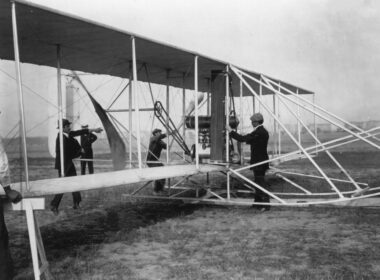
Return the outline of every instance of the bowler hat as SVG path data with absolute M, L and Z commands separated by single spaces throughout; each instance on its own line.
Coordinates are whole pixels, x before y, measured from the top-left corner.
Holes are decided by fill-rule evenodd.
M 68 120 L 63 118 L 62 121 L 62 125 L 63 127 L 67 125 L 70 125 L 72 123 Z M 59 120 L 58 123 L 57 130 L 59 127 Z

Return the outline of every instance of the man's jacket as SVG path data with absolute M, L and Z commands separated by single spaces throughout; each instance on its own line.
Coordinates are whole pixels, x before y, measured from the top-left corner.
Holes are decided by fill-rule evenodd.
M 64 168 L 65 172 L 71 168 L 74 164 L 72 160 L 75 158 L 78 158 L 81 154 L 82 149 L 79 143 L 74 137 L 87 134 L 89 133 L 89 129 L 81 129 L 83 130 L 71 131 L 68 138 L 66 135 L 63 135 L 63 139 L 64 161 Z M 55 165 L 55 169 L 56 169 L 60 170 L 61 166 L 60 157 L 60 145 L 59 132 L 56 139 L 56 150 Z
M 158 161 L 160 157 L 162 149 L 166 149 L 167 147 L 166 143 L 163 141 L 161 140 L 164 139 L 166 136 L 166 134 L 161 134 L 159 135 L 153 136 L 150 138 L 149 149 L 147 157 L 147 161 Z
M 264 161 L 268 160 L 267 145 L 268 145 L 269 135 L 266 129 L 261 125 L 254 130 L 250 133 L 246 135 L 241 135 L 234 131 L 230 132 L 230 136 L 240 142 L 245 142 L 251 146 L 251 158 L 250 163 L 253 164 Z M 266 163 L 261 165 L 253 167 L 253 170 L 267 170 L 270 164 Z

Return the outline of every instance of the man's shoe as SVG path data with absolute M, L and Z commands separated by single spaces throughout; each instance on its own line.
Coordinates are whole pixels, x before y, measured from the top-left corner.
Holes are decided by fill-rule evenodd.
M 75 209 L 80 209 L 81 207 L 79 203 L 74 203 L 73 208 L 73 209 L 77 210 Z
M 51 206 L 50 209 L 55 215 L 58 215 L 59 213 L 58 208 L 55 206 Z

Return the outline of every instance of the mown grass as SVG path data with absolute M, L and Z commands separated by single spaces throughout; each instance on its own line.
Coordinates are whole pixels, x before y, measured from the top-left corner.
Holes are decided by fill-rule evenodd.
M 378 279 L 380 275 L 379 209 L 324 208 L 314 207 L 287 210 L 280 208 L 262 214 L 246 208 L 192 207 L 178 215 L 165 217 L 166 213 L 169 209 L 180 212 L 182 207 L 166 205 L 166 210 L 153 205 L 145 205 L 151 207 L 159 218 L 155 223 L 131 227 L 129 222 L 136 217 L 120 215 L 117 227 L 112 231 L 106 226 L 101 226 L 97 230 L 99 238 L 90 240 L 93 233 L 90 228 L 83 228 L 82 236 L 72 237 L 74 245 L 68 241 L 70 235 L 75 234 L 65 225 L 55 231 L 53 236 L 47 234 L 60 225 L 50 225 L 42 228 L 45 244 L 53 273 L 57 279 Z M 103 216 L 105 225 L 108 223 L 108 208 Z M 118 211 L 132 211 L 128 208 L 120 205 Z M 18 278 L 27 279 L 28 272 Z M 66 239 L 59 235 L 56 231 L 66 235 Z
M 183 205 L 176 203 L 154 203 L 150 201 L 126 201 L 122 194 L 127 191 L 121 186 L 112 190 L 101 190 L 84 193 L 84 209 L 78 212 L 71 209 L 71 195 L 65 195 L 61 208 L 62 212 L 57 218 L 47 211 L 37 213 L 38 219 L 42 225 L 41 230 L 52 274 L 58 279 L 260 279 L 380 279 L 380 208 L 338 208 L 318 207 L 296 208 L 273 208 L 270 212 L 259 213 L 250 208 Z M 18 273 L 17 279 L 32 279 L 32 272 L 27 233 L 25 227 L 25 217 L 19 213 L 11 213 L 7 215 L 12 252 Z M 379 179 L 375 170 L 379 162 L 379 154 L 351 154 L 338 154 L 345 165 L 361 178 L 376 185 Z M 313 173 L 303 161 L 286 163 L 287 169 Z M 272 187 L 286 189 L 277 179 L 269 178 Z M 214 174 L 211 178 L 213 183 L 222 185 L 224 178 Z M 317 159 L 323 166 L 330 167 L 328 160 L 322 156 Z M 355 169 L 353 162 L 361 160 L 361 164 Z

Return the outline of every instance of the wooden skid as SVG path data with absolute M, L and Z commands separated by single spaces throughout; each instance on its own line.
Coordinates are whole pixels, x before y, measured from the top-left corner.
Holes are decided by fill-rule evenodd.
M 165 196 L 135 195 L 123 194 L 124 197 L 139 199 L 154 199 L 172 201 L 182 201 L 186 203 L 190 203 L 209 204 L 213 205 L 236 206 L 268 205 L 272 206 L 293 207 L 322 206 L 330 206 L 353 207 L 380 207 L 380 195 L 378 192 L 377 194 L 369 195 L 358 197 L 339 199 L 314 199 L 310 200 L 294 199 L 287 199 L 285 204 L 279 203 L 274 200 L 271 200 L 270 203 L 255 203 L 253 199 L 241 198 L 229 198 L 231 199 L 223 198 L 206 198 L 202 197 L 198 198 L 194 197 L 175 197 Z

